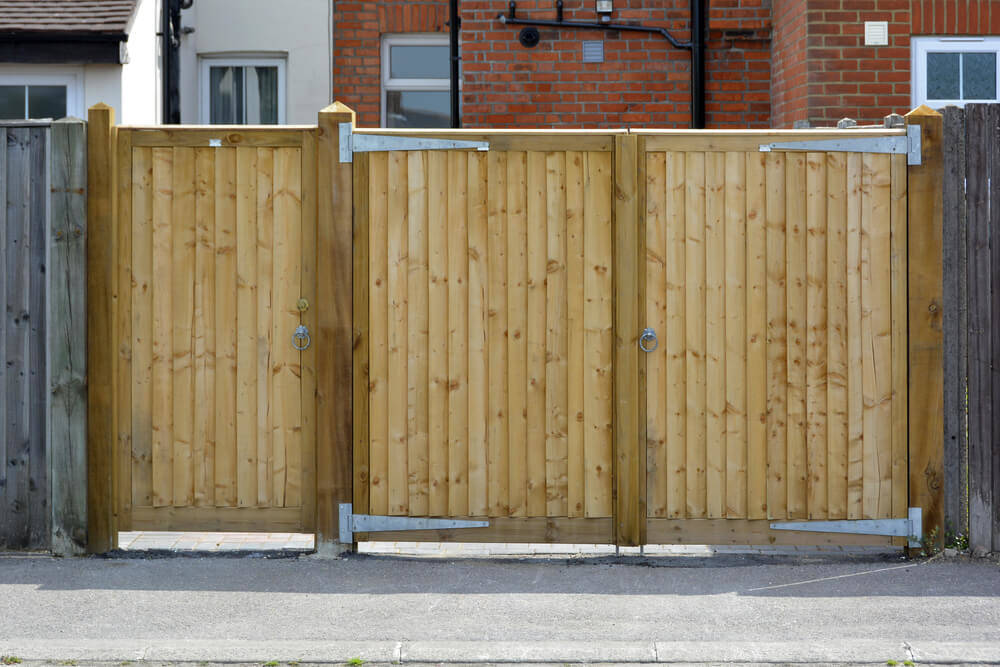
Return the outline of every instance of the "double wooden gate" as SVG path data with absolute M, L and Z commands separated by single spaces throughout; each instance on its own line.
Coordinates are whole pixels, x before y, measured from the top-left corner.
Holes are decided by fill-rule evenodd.
M 114 405 L 116 528 L 298 530 L 336 535 L 337 502 L 352 502 L 354 514 L 489 520 L 489 528 L 372 533 L 377 539 L 607 543 L 889 543 L 890 537 L 772 531 L 770 521 L 905 518 L 916 494 L 908 476 L 907 156 L 868 152 L 760 150 L 775 141 L 904 137 L 906 129 L 784 132 L 404 132 L 354 130 L 355 134 L 412 137 L 487 141 L 490 150 L 385 150 L 353 153 L 353 165 L 339 164 L 335 123 L 317 129 L 118 129 Z M 307 326 L 313 345 L 298 352 L 293 334 Z M 330 290 L 349 299 L 326 304 Z M 335 278 L 354 275 L 350 290 Z

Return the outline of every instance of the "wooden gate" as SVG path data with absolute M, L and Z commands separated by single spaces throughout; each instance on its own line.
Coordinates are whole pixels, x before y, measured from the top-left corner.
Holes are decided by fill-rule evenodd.
M 356 230 L 367 238 L 367 256 L 355 255 L 355 279 L 367 285 L 368 310 L 354 315 L 367 321 L 368 393 L 354 398 L 368 405 L 368 460 L 354 462 L 368 472 L 354 488 L 354 512 L 417 517 L 490 517 L 490 529 L 383 534 L 376 539 L 448 539 L 478 541 L 551 541 L 605 543 L 613 541 L 612 426 L 612 293 L 613 135 L 606 133 L 515 133 L 461 134 L 461 138 L 490 141 L 490 152 L 424 151 L 358 153 L 355 157 Z
M 300 323 L 313 328 L 310 306 L 315 300 L 316 168 L 314 129 L 117 129 L 118 201 L 117 367 L 114 403 L 119 434 L 115 476 L 120 529 L 312 531 L 315 512 L 315 377 L 311 350 L 297 351 L 292 336 Z
M 906 155 L 836 152 L 760 152 L 759 144 L 797 138 L 714 132 L 710 138 L 641 131 L 645 165 L 645 320 L 659 337 L 659 348 L 644 355 L 647 462 L 647 541 L 652 543 L 887 542 L 887 538 L 770 531 L 769 520 L 800 519 L 816 520 L 903 518 L 907 517 L 906 346 Z

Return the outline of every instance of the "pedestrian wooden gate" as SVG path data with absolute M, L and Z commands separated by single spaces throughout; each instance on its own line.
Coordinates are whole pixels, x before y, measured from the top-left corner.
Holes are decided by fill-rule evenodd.
M 310 350 L 297 351 L 307 340 L 292 338 L 299 324 L 310 325 L 309 305 L 315 301 L 315 135 L 313 130 L 119 129 L 117 133 L 119 188 L 117 327 L 119 354 L 116 382 L 119 438 L 116 477 L 120 529 L 312 531 L 315 508 L 315 378 Z
M 892 537 L 773 530 L 771 521 L 902 519 L 910 507 L 923 507 L 926 527 L 940 522 L 940 437 L 910 430 L 908 415 L 939 410 L 936 323 L 939 296 L 922 276 L 934 267 L 935 178 L 940 160 L 933 123 L 924 123 L 923 167 L 907 167 L 906 128 L 844 131 L 356 131 L 343 105 L 323 111 L 318 128 L 117 128 L 117 208 L 111 280 L 112 395 L 108 433 L 116 432 L 111 529 L 317 530 L 323 542 L 337 536 L 339 503 L 351 503 L 354 515 L 489 520 L 489 527 L 372 533 L 378 539 L 585 543 L 888 544 Z M 92 480 L 100 478 L 103 412 L 91 402 Z M 428 145 L 403 150 L 400 140 L 487 141 L 488 151 Z M 298 352 L 295 332 L 302 325 L 313 335 L 312 346 Z M 855 144 L 812 144 L 804 151 L 793 142 L 848 139 Z M 908 271 L 909 256 L 923 257 L 924 269 Z M 106 365 L 91 353 L 93 375 Z

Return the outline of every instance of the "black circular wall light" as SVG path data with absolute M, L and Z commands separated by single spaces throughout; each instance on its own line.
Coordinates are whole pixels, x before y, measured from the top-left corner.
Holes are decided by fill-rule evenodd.
M 537 28 L 533 27 L 525 27 L 520 31 L 519 40 L 522 45 L 527 48 L 533 48 L 540 42 L 540 34 Z

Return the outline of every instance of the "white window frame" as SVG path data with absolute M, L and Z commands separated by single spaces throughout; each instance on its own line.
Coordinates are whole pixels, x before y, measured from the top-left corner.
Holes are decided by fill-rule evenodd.
M 60 70 L 45 72 L 26 70 L 21 73 L 10 73 L 9 71 L 0 73 L 0 85 L 9 86 L 31 86 L 35 85 L 48 86 L 60 85 L 65 86 L 67 91 L 66 102 L 66 116 L 86 119 L 86 114 L 83 101 L 82 72 Z M 26 95 L 26 106 L 28 101 Z
M 278 70 L 278 125 L 284 125 L 286 121 L 286 59 L 280 56 L 232 57 L 199 55 L 199 94 L 200 124 L 209 125 L 211 116 L 210 95 L 210 86 L 211 82 L 210 67 L 271 67 L 276 66 Z
M 387 127 L 387 91 L 404 91 L 408 90 L 427 91 L 450 91 L 451 82 L 450 76 L 442 79 L 434 79 L 392 78 L 390 64 L 390 50 L 392 46 L 447 46 L 449 42 L 449 35 L 442 33 L 404 33 L 406 34 L 383 35 L 381 47 L 380 63 L 381 75 L 381 98 L 380 121 L 381 127 Z M 458 82 L 461 90 L 461 75 Z
M 928 52 L 991 52 L 997 54 L 997 96 L 992 102 L 1000 101 L 1000 37 L 992 36 L 990 37 L 911 37 L 912 71 L 911 101 L 914 108 L 924 103 L 938 108 L 951 105 L 964 107 L 967 102 L 978 103 L 990 103 L 992 100 L 927 100 L 927 72 L 926 61 Z

